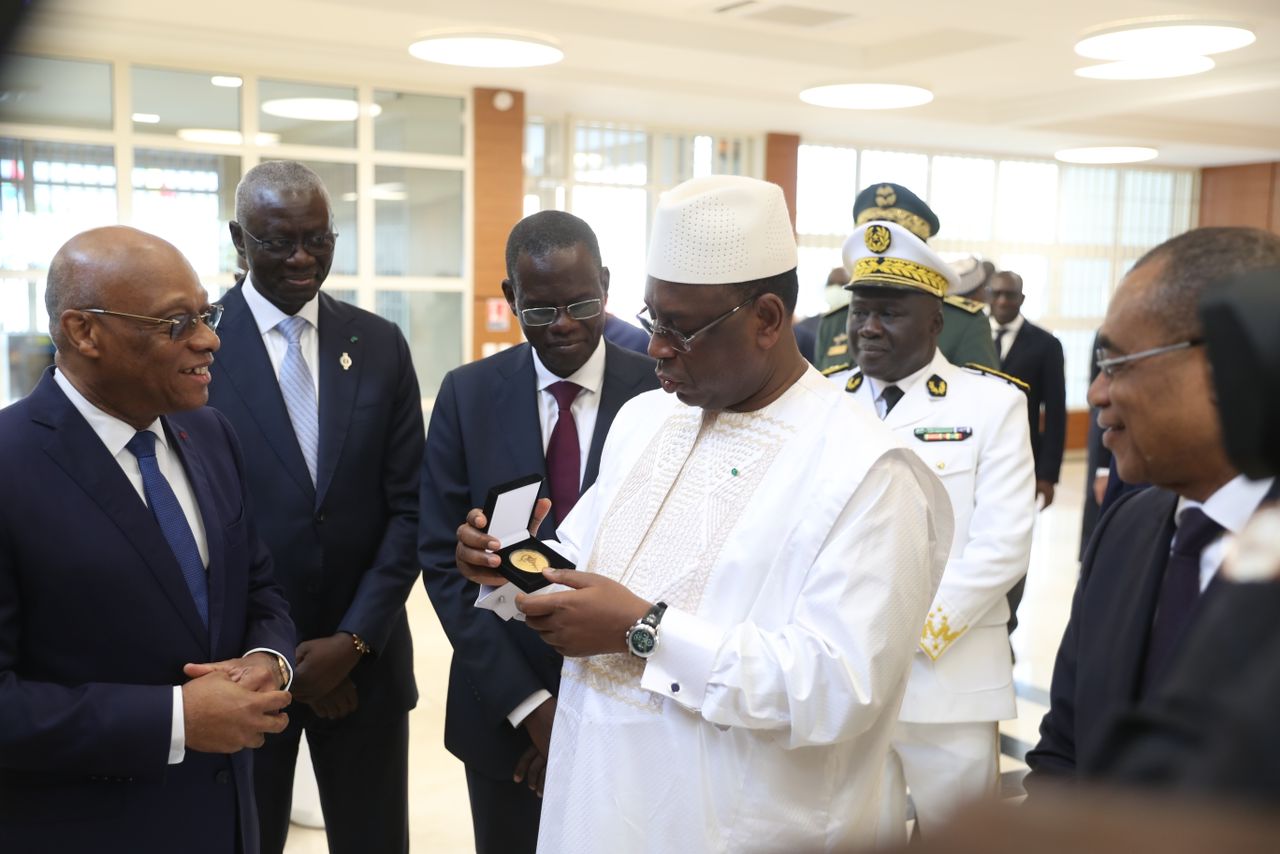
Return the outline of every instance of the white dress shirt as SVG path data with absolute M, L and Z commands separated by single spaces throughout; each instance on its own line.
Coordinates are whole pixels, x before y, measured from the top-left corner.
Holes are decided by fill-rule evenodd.
M 1223 527 L 1224 532 L 1206 546 L 1200 555 L 1200 591 L 1204 591 L 1221 567 L 1232 541 L 1242 530 L 1274 484 L 1274 478 L 1253 481 L 1241 474 L 1218 489 L 1203 503 L 1184 498 L 1179 498 L 1175 514 L 1176 522 L 1180 524 L 1183 511 L 1197 506 L 1211 519 Z
M 997 358 L 1002 362 L 1006 357 L 1014 341 L 1026 321 L 1020 313 L 1010 323 L 1002 325 L 996 321 L 994 317 L 990 318 L 993 342 L 998 331 L 1002 329 L 1006 330 L 1004 335 L 1000 342 Z
M 276 377 L 278 382 L 283 360 L 288 348 L 288 339 L 282 331 L 276 328 L 277 324 L 289 316 L 261 295 L 252 281 L 252 276 L 247 276 L 242 289 L 244 298 L 262 337 Z M 319 401 L 318 364 L 318 298 L 313 298 L 300 309 L 295 316 L 301 317 L 308 321 L 302 332 L 299 343 L 316 391 L 316 400 Z
M 578 434 L 580 453 L 579 484 L 584 477 L 599 407 L 605 366 L 605 340 L 602 336 L 592 354 L 579 369 L 568 377 L 559 377 L 546 368 L 539 358 L 536 349 L 532 353 L 538 391 L 538 408 L 543 450 L 545 454 L 552 433 L 559 417 L 559 404 L 549 389 L 552 384 L 563 380 L 575 383 L 583 388 L 569 409 L 573 415 Z M 519 727 L 528 715 L 550 698 L 551 694 L 544 689 L 539 689 L 518 705 L 507 717 L 512 727 Z
M 138 431 L 127 423 L 101 410 L 82 395 L 60 370 L 55 370 L 54 380 L 72 404 L 102 441 L 144 503 L 146 499 L 140 466 L 137 459 L 125 446 Z M 189 478 L 176 453 L 167 446 L 168 439 L 158 418 L 145 429 L 157 436 L 155 447 L 157 466 L 175 494 L 194 537 L 202 563 L 208 568 L 208 549 L 206 533 Z M 181 686 L 173 686 L 170 747 L 167 764 L 179 764 L 185 756 L 185 734 L 184 707 Z M 261 651 L 283 658 L 277 651 L 264 648 L 256 648 L 243 654 Z M 286 661 L 290 684 L 293 671 Z

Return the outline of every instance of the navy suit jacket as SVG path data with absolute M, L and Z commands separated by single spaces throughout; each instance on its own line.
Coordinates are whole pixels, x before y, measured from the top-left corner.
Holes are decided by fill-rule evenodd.
M 530 345 L 526 343 L 451 371 L 444 379 L 432 413 L 422 477 L 422 513 L 419 555 L 427 591 L 454 649 L 445 726 L 445 746 L 468 765 L 496 780 L 510 780 L 517 760 L 531 742 L 523 729 L 512 729 L 506 716 L 538 689 L 558 692 L 561 658 L 521 621 L 508 621 L 474 607 L 478 589 L 458 572 L 455 561 L 456 530 L 470 508 L 483 507 L 490 488 L 527 474 L 547 474 L 537 404 L 537 384 Z M 605 377 L 582 488 L 587 489 L 596 479 L 604 440 L 616 414 L 629 398 L 657 387 L 653 360 L 606 342 Z M 549 515 L 538 535 L 554 539 L 554 520 Z
M 405 601 L 418 576 L 416 554 L 418 482 L 424 439 L 420 394 L 407 343 L 394 323 L 319 293 L 319 441 L 317 483 L 313 486 L 262 337 L 241 291 L 242 283 L 223 296 L 224 313 L 218 331 L 222 344 L 213 364 L 209 403 L 229 418 L 243 445 L 253 512 L 291 607 L 300 641 L 327 636 L 340 630 L 360 635 L 375 651 L 357 665 L 351 676 L 359 694 L 359 707 L 347 721 L 401 714 L 416 705 L 417 695 Z
M 176 559 L 152 514 L 96 434 L 56 384 L 50 368 L 29 396 L 0 412 L 0 479 L 6 494 L 0 505 L 0 851 L 229 852 L 238 833 L 243 852 L 259 850 L 250 750 L 227 756 L 187 751 L 182 763 L 168 766 L 173 686 L 184 683 L 183 664 L 234 658 L 257 646 L 278 650 L 291 660 L 296 640 L 285 599 L 272 577 L 271 560 L 245 508 L 245 467 L 231 427 L 218 413 L 205 409 L 163 417 L 168 442 L 182 460 L 200 510 L 208 542 L 209 628 L 203 626 Z
M 1031 440 L 1037 479 L 1058 483 L 1065 445 L 1066 411 L 1064 356 L 1061 343 L 1053 334 L 1025 319 L 1002 363 L 1001 370 L 1026 382 L 1029 387 L 1027 394 Z M 1044 426 L 1041 430 L 1041 412 L 1043 406 Z
M 1025 758 L 1032 771 L 1024 781 L 1030 793 L 1041 779 L 1088 776 L 1092 768 L 1104 767 L 1108 761 L 1108 731 L 1115 718 L 1139 704 L 1147 642 L 1174 533 L 1177 494 L 1153 487 L 1123 495 L 1100 521 L 1086 553 L 1067 625 L 1054 666 L 1050 708 L 1040 726 L 1040 743 Z M 1192 638 L 1203 616 L 1216 608 L 1213 604 L 1227 585 L 1215 578 L 1202 596 L 1187 634 Z M 1183 642 L 1170 666 L 1173 675 L 1186 655 L 1190 645 Z M 1156 683 L 1156 695 L 1174 677 L 1170 675 Z

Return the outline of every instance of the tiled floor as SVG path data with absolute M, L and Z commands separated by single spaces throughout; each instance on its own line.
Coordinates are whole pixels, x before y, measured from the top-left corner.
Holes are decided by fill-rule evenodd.
M 443 721 L 450 648 L 420 585 L 408 601 L 416 654 L 416 671 L 421 699 L 411 718 L 410 824 L 413 851 L 437 854 L 469 854 L 473 849 L 467 796 L 462 767 L 442 746 Z M 1017 657 L 1015 679 L 1026 687 L 1047 691 L 1057 646 L 1067 620 L 1076 578 L 1084 471 L 1083 459 L 1076 458 L 1064 465 L 1054 504 L 1040 515 L 1035 533 L 1030 573 L 1019 615 L 1020 625 L 1012 640 Z M 1019 719 L 1002 724 L 1002 732 L 1032 744 L 1044 708 L 1032 701 L 1019 698 Z M 293 826 L 286 850 L 289 854 L 322 854 L 327 851 L 323 832 Z M 1018 767 L 1017 761 L 1005 760 L 1006 768 Z

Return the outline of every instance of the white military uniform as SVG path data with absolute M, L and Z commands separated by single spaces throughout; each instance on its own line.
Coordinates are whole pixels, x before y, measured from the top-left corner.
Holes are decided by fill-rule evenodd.
M 905 786 L 909 786 L 922 833 L 934 828 L 960 803 L 992 793 L 999 773 L 997 721 L 1016 716 L 1006 625 L 1009 615 L 1005 594 L 1027 571 L 1035 511 L 1034 476 L 1024 393 L 1010 381 L 982 370 L 955 367 L 937 350 L 930 364 L 895 384 L 905 393 L 883 420 L 943 480 L 955 513 L 954 541 L 941 583 L 920 638 L 887 765 L 883 842 L 905 835 Z M 886 410 L 880 396 L 886 385 L 850 369 L 831 376 L 855 401 L 880 416 Z

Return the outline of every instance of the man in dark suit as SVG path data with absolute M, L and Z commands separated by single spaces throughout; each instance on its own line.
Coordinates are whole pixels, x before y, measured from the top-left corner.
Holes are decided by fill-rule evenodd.
M 285 727 L 289 674 L 295 636 L 283 595 L 272 579 L 271 560 L 246 509 L 245 466 L 228 422 L 205 408 L 218 316 L 192 268 L 173 246 L 144 232 L 116 227 L 87 231 L 62 246 L 50 266 L 45 299 L 58 358 L 29 396 L 0 412 L 0 477 L 7 494 L 0 506 L 0 851 L 257 852 L 251 749 Z
M 465 763 L 478 852 L 534 852 L 541 803 L 526 781 L 536 789 L 547 752 L 562 659 L 520 620 L 505 621 L 475 605 L 478 588 L 456 571 L 456 528 L 470 508 L 484 505 L 489 488 L 535 472 L 547 476 L 555 507 L 538 534 L 554 539 L 555 525 L 596 477 L 604 440 L 615 415 L 627 399 L 658 386 L 653 360 L 601 340 L 610 271 L 602 265 L 596 236 L 583 220 L 560 211 L 544 211 L 522 220 L 509 235 L 506 256 L 508 277 L 501 286 L 529 342 L 450 372 L 444 380 L 431 417 L 422 481 L 422 512 L 419 556 L 428 593 L 454 648 L 445 730 L 445 746 Z M 564 388 L 571 403 L 558 402 Z
M 1029 387 L 1027 395 L 1032 448 L 1036 466 L 1036 492 L 1046 508 L 1053 502 L 1055 486 L 1059 478 L 1065 444 L 1066 410 L 1064 355 L 1061 343 L 1053 334 L 1026 319 L 1020 312 L 1024 299 L 1022 277 L 1015 272 L 1003 271 L 994 276 L 990 286 L 991 300 L 991 330 L 1001 370 L 1025 382 Z
M 1274 486 L 1274 479 L 1253 481 L 1240 474 L 1225 453 L 1195 304 L 1204 291 L 1226 276 L 1280 264 L 1280 237 L 1254 228 L 1201 228 L 1182 234 L 1151 250 L 1135 264 L 1115 294 L 1099 334 L 1099 373 L 1088 394 L 1121 478 L 1156 486 L 1123 496 L 1101 520 L 1087 551 L 1053 675 L 1050 709 L 1042 722 L 1040 742 L 1027 756 L 1031 792 L 1042 779 L 1087 776 L 1105 761 L 1107 723 L 1114 715 L 1155 694 L 1187 648 L 1183 640 L 1223 585 L 1216 579 L 1226 548 Z
M 415 549 L 419 473 L 424 437 L 419 390 L 407 343 L 395 324 L 319 292 L 331 264 L 336 238 L 328 193 L 314 172 L 293 161 L 269 161 L 247 172 L 238 188 L 231 236 L 249 271 L 247 277 L 224 297 L 223 352 L 215 367 L 210 403 L 231 420 L 244 446 L 253 506 L 299 629 L 291 727 L 259 751 L 256 773 L 264 852 L 281 852 L 287 838 L 295 762 L 301 734 L 305 729 L 321 798 L 331 852 L 400 852 L 408 849 L 407 786 L 408 713 L 418 700 L 405 601 L 418 575 Z

